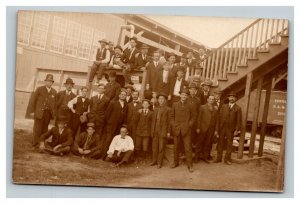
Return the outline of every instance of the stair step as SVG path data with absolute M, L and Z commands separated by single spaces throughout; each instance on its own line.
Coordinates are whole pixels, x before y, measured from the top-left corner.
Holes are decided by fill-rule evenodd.
M 246 64 L 238 64 L 237 67 L 240 68 L 247 68 L 249 66 Z
M 235 75 L 239 73 L 237 72 L 227 72 L 227 74 L 234 74 Z
M 260 53 L 269 53 L 271 51 L 268 49 L 258 49 L 257 52 Z
M 248 60 L 259 60 L 259 58 L 248 58 Z
M 228 79 L 226 78 L 218 78 L 219 81 L 228 81 Z
M 280 37 L 289 37 L 289 35 L 283 34 L 284 35 L 280 35 Z
M 269 45 L 281 45 L 281 43 L 279 42 L 273 42 L 269 43 Z

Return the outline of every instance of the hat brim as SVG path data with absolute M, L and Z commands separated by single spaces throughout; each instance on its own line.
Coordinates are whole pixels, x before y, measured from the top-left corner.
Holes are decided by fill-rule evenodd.
M 45 79 L 44 81 L 47 81 L 54 82 L 54 80 Z
M 109 43 L 105 41 L 100 40 L 97 42 L 101 43 L 102 42 L 108 45 Z

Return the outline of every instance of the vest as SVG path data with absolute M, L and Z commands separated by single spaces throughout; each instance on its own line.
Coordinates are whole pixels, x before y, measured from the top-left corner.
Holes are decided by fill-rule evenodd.
M 102 53 L 101 55 L 101 49 L 99 48 L 98 47 L 96 57 L 96 61 L 98 61 L 102 60 L 106 58 L 106 53 L 107 49 L 105 47 Z
M 81 96 L 80 95 L 77 99 L 77 101 L 75 111 L 76 114 L 82 115 L 83 113 L 88 111 L 88 107 L 90 103 L 89 99 L 86 98 L 84 102 L 83 101 Z

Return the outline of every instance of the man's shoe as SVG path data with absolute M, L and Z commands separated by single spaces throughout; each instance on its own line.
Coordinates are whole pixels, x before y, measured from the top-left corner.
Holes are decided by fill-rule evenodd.
M 188 167 L 189 172 L 191 173 L 195 172 L 194 171 L 193 167 Z
M 159 169 L 163 166 L 161 164 L 158 164 L 157 169 Z
M 210 164 L 210 163 L 207 159 L 203 158 L 202 157 L 202 161 L 206 162 L 204 163 Z
M 178 164 L 172 164 L 170 168 L 174 168 L 178 167 Z
M 229 161 L 224 161 L 225 164 L 229 165 L 233 164 Z
M 157 164 L 157 162 L 153 162 L 155 161 L 151 162 L 149 166 L 153 166 Z

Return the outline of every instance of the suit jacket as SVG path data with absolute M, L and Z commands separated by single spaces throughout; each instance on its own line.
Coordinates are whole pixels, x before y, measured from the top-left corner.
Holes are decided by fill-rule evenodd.
M 191 74 L 193 69 L 194 71 L 195 67 L 196 69 L 197 61 L 194 59 L 193 58 L 189 64 L 189 60 L 186 61 L 187 68 L 188 66 L 189 68 L 189 77 Z
M 197 112 L 197 116 L 198 115 L 201 104 L 201 100 L 200 99 L 197 95 L 193 97 L 190 95 L 187 100 L 193 107 L 196 111 Z
M 61 147 L 70 146 L 71 146 L 73 142 L 72 130 L 71 129 L 66 127 L 60 135 L 59 131 L 58 127 L 54 127 L 45 133 L 41 135 L 41 141 L 44 141 L 51 136 L 52 136 L 52 142 L 48 144 L 52 147 L 54 147 L 60 144 L 63 146 Z
M 133 99 L 131 95 L 127 101 L 127 97 L 126 96 L 126 100 L 125 98 L 127 104 L 128 104 L 133 101 Z
M 200 129 L 200 132 L 206 132 L 210 126 L 210 124 L 212 128 L 215 129 L 217 122 L 218 116 L 218 112 L 214 105 L 213 107 L 212 105 L 212 109 L 211 111 L 208 104 L 206 104 L 201 106 L 199 111 L 197 123 L 197 129 Z
M 143 60 L 142 53 L 139 53 L 139 54 L 136 59 L 136 64 L 135 66 L 137 70 L 141 69 L 141 68 L 146 66 L 147 63 L 150 62 L 151 58 L 150 57 L 146 55 L 144 59 Z
M 91 150 L 91 152 L 93 152 L 98 149 L 99 145 L 98 137 L 99 139 L 99 137 L 97 133 L 94 133 L 89 141 L 87 141 L 88 137 L 88 133 L 87 132 L 83 132 L 78 135 L 76 135 L 75 140 L 73 146 L 73 147 L 77 152 L 78 148 L 78 147 L 83 149 L 86 142 L 87 142 L 86 149 L 83 150 Z
M 220 131 L 225 127 L 223 126 L 228 126 L 229 130 L 233 132 L 236 131 L 240 131 L 241 127 L 242 114 L 241 107 L 236 104 L 230 109 L 229 108 L 229 104 L 224 104 L 221 108 L 220 110 L 218 124 L 218 131 Z
M 131 50 L 128 48 L 126 48 L 123 53 L 122 60 L 123 63 L 129 64 L 132 69 L 134 69 L 136 64 L 136 55 L 139 53 L 141 52 L 136 48 L 134 50 L 132 54 L 131 55 L 130 57 Z
M 50 109 L 52 118 L 54 118 L 56 113 L 56 106 L 57 92 L 55 89 L 51 88 L 49 93 L 45 85 L 40 87 L 38 87 L 34 93 L 32 95 L 29 101 L 29 103 L 27 109 L 27 114 L 32 113 L 34 113 L 34 118 L 37 119 L 41 119 L 43 115 L 44 110 L 46 106 Z
M 163 70 L 161 70 L 158 72 L 158 76 L 155 83 L 156 85 L 154 91 L 157 92 L 162 92 L 168 95 L 172 95 L 172 85 L 174 78 L 174 76 L 169 70 L 168 79 L 167 83 L 164 83 L 163 80 Z
M 150 90 L 154 90 L 156 85 L 156 81 L 159 74 L 159 71 L 162 70 L 162 66 L 158 63 L 157 67 L 156 68 L 153 61 L 151 61 L 146 68 L 147 70 L 146 80 L 146 84 L 149 84 L 149 88 Z
M 119 95 L 121 88 L 120 84 L 117 82 L 110 83 L 112 82 L 110 82 L 105 85 L 105 93 L 104 93 L 109 99 L 110 100 L 118 100 L 119 96 Z
M 138 101 L 135 107 L 133 102 L 128 103 L 127 107 L 127 111 L 126 124 L 130 126 L 132 125 L 136 125 L 138 117 L 138 110 L 142 108 L 142 106 L 141 102 Z M 130 134 L 132 134 L 131 132 Z
M 147 114 L 145 115 L 146 114 L 142 111 L 138 112 L 136 127 L 136 134 L 137 136 L 141 136 L 150 137 L 151 135 L 152 116 L 152 111 L 148 110 Z
M 70 95 L 68 97 L 67 95 L 68 99 L 66 102 L 66 105 L 64 99 L 66 96 L 66 92 L 68 91 L 65 90 L 63 91 L 58 92 L 57 97 L 57 107 L 58 111 L 60 109 L 68 109 L 67 103 L 71 100 L 77 96 L 71 91 Z
M 171 109 L 166 105 L 162 106 L 157 106 L 154 110 L 152 116 L 151 135 L 153 137 L 161 137 L 165 138 L 167 137 L 167 133 L 171 133 L 170 119 L 171 117 Z M 156 134 L 157 133 L 159 134 Z
M 107 110 L 105 114 L 106 122 L 106 128 L 109 128 L 109 132 L 113 133 L 113 134 L 117 132 L 115 131 L 119 131 L 118 128 L 120 128 L 122 124 L 124 124 L 126 120 L 127 110 L 127 105 L 125 101 L 123 109 L 118 99 L 117 101 L 110 101 Z
M 98 95 L 94 96 L 93 95 L 93 100 L 94 100 L 92 108 L 89 115 L 90 121 L 95 123 L 95 125 L 100 125 L 104 124 L 105 118 L 105 113 L 109 104 L 109 100 L 104 94 L 100 100 L 98 97 Z
M 181 84 L 180 89 L 181 90 L 185 88 L 188 88 L 189 85 L 188 82 L 183 79 L 180 80 L 182 80 Z M 177 78 L 176 78 L 172 80 L 171 85 L 171 95 L 173 95 L 174 90 Z
M 193 107 L 189 102 L 185 102 L 185 104 L 181 104 L 183 103 L 180 101 L 173 103 L 171 113 L 171 122 L 172 132 L 172 136 L 179 136 L 180 132 L 181 132 L 182 136 L 186 136 L 190 131 L 196 121 L 196 112 L 193 108 Z
M 199 96 L 201 101 L 201 105 L 203 105 L 207 103 L 207 99 L 210 94 L 210 93 L 209 91 L 207 95 L 204 95 L 204 91 L 202 90 L 199 91 Z

